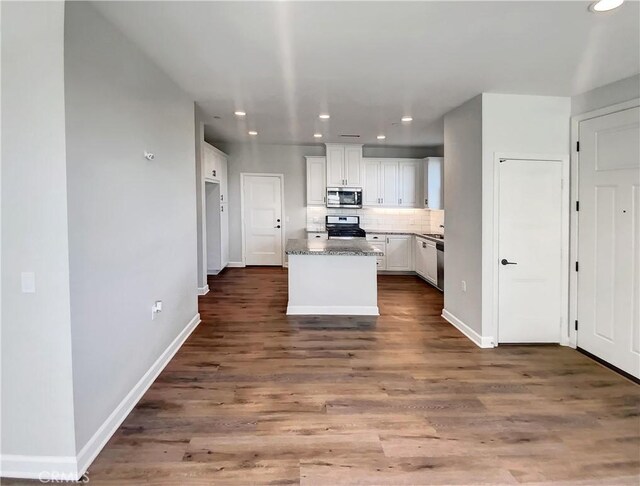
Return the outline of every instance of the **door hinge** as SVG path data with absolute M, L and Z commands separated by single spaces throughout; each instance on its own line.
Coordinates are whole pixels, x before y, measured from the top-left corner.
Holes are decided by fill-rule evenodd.
M 576 260 L 575 265 L 575 271 L 578 272 L 579 268 L 579 264 Z
M 577 332 L 578 329 L 578 320 L 575 320 L 575 324 L 574 327 Z
M 579 152 L 580 150 L 580 143 L 578 140 L 576 143 L 576 151 Z
M 579 211 L 579 201 L 576 201 L 576 211 Z

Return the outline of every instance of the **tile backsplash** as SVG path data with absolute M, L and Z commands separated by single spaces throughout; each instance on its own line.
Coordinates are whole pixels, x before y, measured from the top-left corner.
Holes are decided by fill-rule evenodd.
M 324 231 L 325 215 L 360 215 L 360 226 L 367 231 L 384 230 L 392 230 L 422 233 L 443 233 L 443 229 L 439 226 L 444 224 L 444 210 L 436 210 L 409 208 L 373 208 L 351 209 L 333 209 L 317 206 L 307 206 L 307 230 L 312 231 Z

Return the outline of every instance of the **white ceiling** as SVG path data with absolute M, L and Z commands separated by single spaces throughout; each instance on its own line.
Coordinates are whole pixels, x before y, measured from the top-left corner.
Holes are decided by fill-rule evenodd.
M 431 145 L 443 142 L 442 115 L 480 92 L 571 96 L 640 72 L 640 3 L 627 1 L 621 8 L 601 15 L 588 12 L 589 2 L 294 2 L 107 2 L 95 2 L 98 9 L 132 39 L 199 103 L 211 118 L 206 137 L 217 141 L 249 141 L 248 129 L 260 132 L 253 140 L 268 143 L 314 143 L 313 132 L 324 133 L 322 142 L 341 141 L 340 134 L 360 134 L 359 143 L 379 143 L 375 136 L 385 133 L 388 145 Z M 413 115 L 412 124 L 399 124 L 401 115 Z M 331 120 L 324 122 L 318 119 L 319 112 L 330 112 Z M 247 118 L 239 119 L 232 114 L 236 110 L 247 111 Z

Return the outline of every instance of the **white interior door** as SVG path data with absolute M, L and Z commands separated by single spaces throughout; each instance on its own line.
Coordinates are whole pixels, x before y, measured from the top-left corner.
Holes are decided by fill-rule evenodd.
M 498 341 L 502 343 L 527 343 L 560 342 L 562 311 L 562 162 L 558 161 L 506 159 L 499 164 L 499 212 L 498 223 L 499 239 L 498 284 L 499 288 L 498 317 Z
M 628 373 L 640 378 L 640 297 L 639 293 L 640 237 L 640 108 L 636 107 L 583 121 L 579 123 L 579 177 L 578 198 L 579 202 L 578 223 L 578 323 L 577 345 Z
M 282 221 L 282 193 L 281 180 L 280 176 L 262 175 L 245 175 L 243 195 L 245 244 L 245 265 L 282 265 L 282 240 L 283 236 Z

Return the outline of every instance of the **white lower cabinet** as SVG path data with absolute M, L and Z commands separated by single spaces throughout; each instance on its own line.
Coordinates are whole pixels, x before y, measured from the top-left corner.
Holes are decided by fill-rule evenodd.
M 414 262 L 415 260 L 415 271 L 421 276 L 426 278 L 426 241 L 420 238 L 416 238 L 415 241 Z
M 391 271 L 413 271 L 413 245 L 412 247 L 413 236 L 409 235 L 388 235 L 386 238 L 386 270 Z
M 437 250 L 435 242 L 417 237 L 415 247 L 415 269 L 417 273 L 431 283 L 435 285 L 437 284 Z
M 427 241 L 424 255 L 425 261 L 425 278 L 430 282 L 437 285 L 437 252 L 436 243 L 431 241 Z

